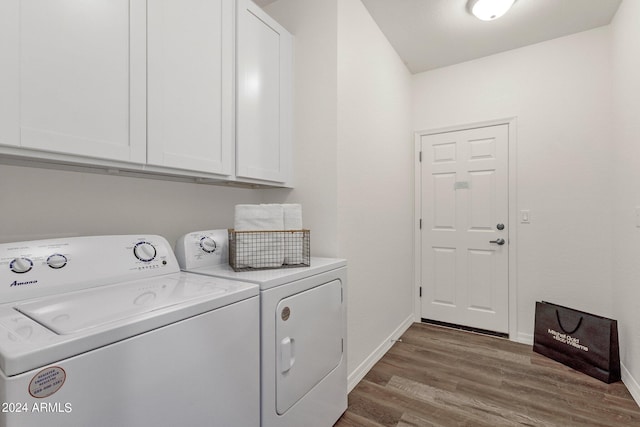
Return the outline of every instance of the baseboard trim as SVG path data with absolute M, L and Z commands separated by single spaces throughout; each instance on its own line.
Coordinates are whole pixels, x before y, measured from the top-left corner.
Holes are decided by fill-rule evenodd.
M 621 363 L 621 375 L 623 383 L 624 383 L 635 401 L 640 405 L 640 385 L 624 365 L 625 364 Z
M 513 341 L 520 343 L 529 345 L 533 345 L 534 342 L 534 338 L 533 334 L 525 334 L 527 333 L 518 332 L 516 336 L 514 337 Z
M 393 345 L 393 341 L 398 339 L 414 322 L 414 315 L 410 314 L 397 328 L 352 372 L 348 376 L 348 392 L 350 392 L 364 377 L 369 371 L 386 353 Z

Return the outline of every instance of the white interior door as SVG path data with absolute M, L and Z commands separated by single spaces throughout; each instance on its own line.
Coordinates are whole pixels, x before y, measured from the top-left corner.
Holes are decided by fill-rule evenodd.
M 508 124 L 421 136 L 421 206 L 422 218 L 421 241 L 421 281 L 422 287 L 421 318 L 503 333 L 508 333 L 508 246 L 509 242 L 508 201 Z

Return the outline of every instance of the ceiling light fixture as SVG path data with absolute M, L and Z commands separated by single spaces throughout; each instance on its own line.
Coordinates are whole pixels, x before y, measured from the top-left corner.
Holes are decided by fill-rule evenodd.
M 512 6 L 515 2 L 515 0 L 468 0 L 468 8 L 470 12 L 480 20 L 487 21 L 495 20 L 505 14 Z

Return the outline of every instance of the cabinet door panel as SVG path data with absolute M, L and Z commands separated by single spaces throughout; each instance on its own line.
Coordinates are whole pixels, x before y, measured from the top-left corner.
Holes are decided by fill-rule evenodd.
M 3 75 L 1 86 L 12 84 L 18 89 L 10 93 L 11 102 L 2 106 L 12 111 L 10 123 L 1 123 L 4 132 L 14 135 L 7 139 L 10 144 L 39 150 L 142 163 L 146 159 L 145 108 L 145 2 L 141 0 L 101 0 L 88 2 L 81 0 L 14 0 L 4 2 L 3 8 L 18 3 L 10 12 L 14 22 L 5 42 L 12 55 L 8 62 L 8 74 Z
M 20 0 L 6 1 L 2 0 L 0 4 L 0 125 L 0 145 L 20 146 L 19 113 L 18 107 L 19 103 L 19 45 L 18 41 L 19 27 L 19 22 L 16 18 L 19 14 Z
M 241 177 L 281 182 L 288 182 L 290 175 L 290 115 L 291 101 L 290 97 L 292 40 L 291 35 L 251 2 L 240 0 L 238 14 L 238 40 L 237 53 L 238 57 L 237 104 L 237 175 Z
M 233 2 L 229 0 L 155 0 L 149 3 L 148 19 L 148 81 L 149 86 L 148 99 L 148 164 L 214 173 L 227 174 L 232 173 L 233 115 L 233 48 Z

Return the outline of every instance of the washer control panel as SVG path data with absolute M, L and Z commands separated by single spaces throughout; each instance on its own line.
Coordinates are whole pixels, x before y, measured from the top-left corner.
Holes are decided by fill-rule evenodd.
M 47 265 L 52 268 L 55 269 L 59 269 L 65 267 L 68 261 L 66 256 L 62 254 L 56 253 L 54 253 L 47 258 Z
M 157 254 L 155 246 L 151 243 L 143 240 L 135 244 L 133 251 L 136 258 L 141 261 L 146 262 L 150 262 L 154 260 Z
M 169 244 L 163 237 L 155 235 L 140 236 L 136 235 L 123 235 L 119 236 L 104 236 L 76 237 L 0 244 L 0 302 L 9 302 L 115 283 L 177 272 L 179 267 Z
M 33 266 L 33 262 L 29 258 L 23 257 L 19 257 L 12 259 L 9 266 L 11 271 L 18 274 L 26 273 L 31 270 Z
M 199 245 L 202 250 L 206 253 L 211 253 L 215 252 L 218 246 L 215 239 L 214 240 L 213 236 L 207 235 L 205 235 L 200 238 Z
M 189 269 L 213 266 L 223 264 L 228 264 L 228 229 L 219 229 L 215 230 L 200 231 L 189 233 L 179 238 L 176 244 L 175 253 L 179 264 L 182 269 Z

